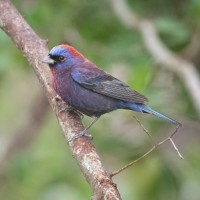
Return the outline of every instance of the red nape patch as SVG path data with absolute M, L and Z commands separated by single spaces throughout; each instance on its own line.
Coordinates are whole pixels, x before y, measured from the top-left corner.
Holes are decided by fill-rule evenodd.
M 73 47 L 69 45 L 65 44 L 63 44 L 61 45 L 60 46 L 68 50 L 71 55 L 79 57 L 85 57 Z

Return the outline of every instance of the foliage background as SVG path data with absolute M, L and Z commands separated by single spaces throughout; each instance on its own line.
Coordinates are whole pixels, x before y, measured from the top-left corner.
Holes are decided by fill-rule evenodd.
M 171 72 L 155 64 L 152 58 L 145 48 L 139 33 L 126 29 L 115 16 L 108 0 L 87 0 L 80 1 L 76 0 L 46 1 L 15 0 L 13 2 L 33 29 L 44 39 L 48 39 L 50 48 L 61 43 L 70 43 L 78 49 L 87 57 L 99 66 L 125 82 L 138 91 L 142 93 L 150 99 L 149 105 L 155 109 L 182 122 L 183 126 L 175 140 L 186 160 L 180 160 L 170 145 L 165 144 L 147 158 L 114 178 L 122 195 L 122 199 L 131 200 L 135 199 L 142 200 L 198 200 L 200 195 L 200 177 L 199 136 L 200 128 L 199 119 L 188 93 L 182 81 Z M 0 199 L 13 200 L 17 199 L 60 200 L 68 199 L 72 200 L 89 199 L 91 195 L 90 188 L 78 168 L 69 151 L 63 136 L 53 113 L 50 108 L 38 128 L 29 126 L 29 130 L 35 130 L 29 144 L 21 144 L 13 151 L 8 159 L 0 164 Z M 26 61 L 7 36 L 1 30 L 0 35 L 0 146 L 0 155 L 6 151 L 6 145 L 20 134 L 18 130 L 31 120 L 32 113 L 30 107 L 42 107 L 38 100 L 43 94 L 36 78 Z M 153 20 L 163 41 L 171 50 L 193 62 L 199 71 L 200 49 L 191 49 L 188 53 L 188 49 L 195 36 L 197 47 L 199 43 L 200 1 L 196 0 L 151 0 L 147 1 L 129 0 L 127 5 L 139 15 Z M 110 171 L 115 170 L 138 157 L 152 146 L 151 142 L 133 117 L 133 112 L 127 111 L 116 111 L 102 117 L 90 131 L 94 138 L 94 143 L 106 167 Z M 149 115 L 137 114 L 141 121 L 157 140 L 164 138 L 174 130 L 173 125 Z M 84 124 L 88 123 L 90 119 L 84 117 Z M 196 51 L 193 55 L 191 50 Z

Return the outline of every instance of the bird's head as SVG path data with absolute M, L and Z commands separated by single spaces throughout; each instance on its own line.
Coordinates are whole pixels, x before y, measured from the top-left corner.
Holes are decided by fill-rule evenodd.
M 61 44 L 63 45 L 56 46 L 53 48 L 51 50 L 49 54 L 43 61 L 45 63 L 49 64 L 50 68 L 54 68 L 63 69 L 67 68 L 79 60 L 83 60 L 84 59 L 83 55 L 76 50 L 76 49 L 69 45 Z

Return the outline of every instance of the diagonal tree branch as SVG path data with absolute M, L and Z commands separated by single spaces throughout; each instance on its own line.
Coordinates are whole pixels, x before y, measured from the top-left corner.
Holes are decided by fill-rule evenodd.
M 143 39 L 146 48 L 152 56 L 156 62 L 177 74 L 183 81 L 188 92 L 189 93 L 195 107 L 200 118 L 200 78 L 197 71 L 195 66 L 190 62 L 180 57 L 169 50 L 162 42 L 159 37 L 156 29 L 153 23 L 149 20 L 144 18 L 140 18 L 131 10 L 129 8 L 125 0 L 110 0 L 113 9 L 116 15 L 119 19 L 126 27 L 137 30 L 141 35 Z
M 67 141 L 71 138 L 77 133 L 83 130 L 84 128 L 81 122 L 80 117 L 76 113 L 68 111 L 61 111 L 66 109 L 66 105 L 63 101 L 56 97 L 56 93 L 51 86 L 51 76 L 50 71 L 46 65 L 42 64 L 42 60 L 48 53 L 47 45 L 47 41 L 40 39 L 36 34 L 26 22 L 9 0 L 0 0 L 0 26 L 7 34 L 13 41 L 14 43 L 27 59 L 30 65 L 31 65 L 39 80 L 46 92 L 49 102 L 55 113 L 57 117 L 59 123 L 64 133 L 64 135 Z M 93 191 L 93 195 L 92 199 L 95 200 L 105 199 L 112 200 L 120 200 L 121 198 L 116 186 L 112 181 L 109 174 L 105 170 L 103 166 L 99 156 L 96 151 L 90 139 L 86 137 L 82 137 L 68 144 L 73 155 L 76 160 Z

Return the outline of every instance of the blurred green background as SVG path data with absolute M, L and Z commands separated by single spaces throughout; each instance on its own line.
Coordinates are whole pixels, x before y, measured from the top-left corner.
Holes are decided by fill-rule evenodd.
M 61 43 L 69 43 L 73 45 L 87 57 L 103 69 L 127 83 L 133 88 L 148 97 L 150 101 L 148 105 L 157 110 L 181 122 L 183 126 L 174 139 L 185 159 L 181 161 L 170 144 L 165 144 L 146 158 L 115 177 L 113 181 L 117 184 L 123 200 L 200 200 L 200 158 L 199 153 L 200 125 L 198 115 L 188 92 L 183 83 L 174 73 L 161 66 L 156 65 L 154 60 L 146 49 L 139 32 L 127 29 L 114 14 L 109 0 L 85 0 L 81 1 L 75 0 L 65 0 L 58 1 L 48 0 L 14 0 L 14 4 L 30 25 L 40 37 L 49 40 L 49 48 Z M 65 200 L 82 200 L 90 199 L 92 194 L 90 188 L 71 155 L 55 116 L 47 103 L 40 85 L 27 61 L 3 31 L 0 31 L 0 199 L 9 200 Z M 127 1 L 129 8 L 140 16 L 153 20 L 162 40 L 170 50 L 194 63 L 199 72 L 200 66 L 200 26 L 200 0 L 150 0 L 146 1 L 136 0 Z M 114 171 L 143 154 L 153 145 L 134 118 L 135 113 L 128 111 L 116 111 L 102 117 L 90 130 L 94 138 L 93 142 L 107 170 Z M 174 130 L 174 126 L 153 116 L 142 114 L 136 114 L 141 121 L 157 141 L 166 137 Z M 83 124 L 88 125 L 90 119 L 85 116 Z

